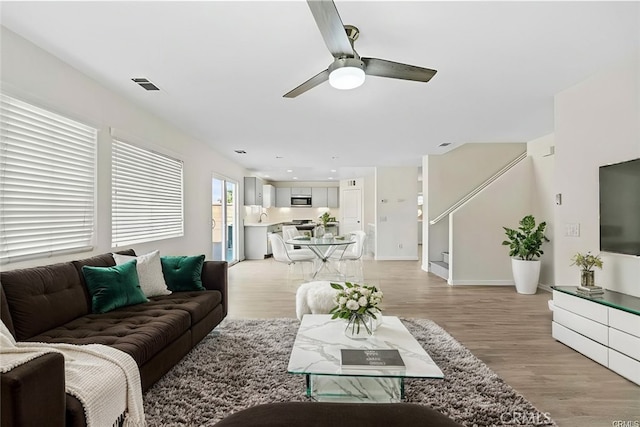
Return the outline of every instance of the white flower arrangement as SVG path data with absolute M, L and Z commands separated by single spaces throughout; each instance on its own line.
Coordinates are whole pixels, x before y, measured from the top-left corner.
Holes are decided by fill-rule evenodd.
M 335 298 L 336 305 L 330 312 L 332 319 L 340 318 L 354 322 L 353 327 L 357 327 L 359 332 L 361 322 L 370 334 L 371 333 L 363 319 L 366 315 L 376 320 L 376 313 L 380 313 L 381 309 L 379 307 L 383 297 L 383 293 L 373 286 L 353 284 L 349 282 L 345 282 L 344 286 L 336 283 L 331 283 L 331 287 L 337 290 Z

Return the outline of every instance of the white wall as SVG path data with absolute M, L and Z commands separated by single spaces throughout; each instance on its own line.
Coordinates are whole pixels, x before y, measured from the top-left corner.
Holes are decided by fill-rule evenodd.
M 640 52 L 577 85 L 557 94 L 555 98 L 555 192 L 562 193 L 562 205 L 556 208 L 554 237 L 555 283 L 571 285 L 577 282 L 580 274 L 576 266 L 570 266 L 572 256 L 577 252 L 592 251 L 597 254 L 599 247 L 599 201 L 598 166 L 628 160 L 640 157 Z M 596 283 L 609 289 L 640 296 L 640 258 L 613 254 L 605 254 L 603 271 L 596 270 Z M 580 237 L 564 237 L 565 224 L 580 223 Z
M 555 156 L 552 152 L 555 142 L 554 134 L 550 134 L 527 143 L 527 153 L 532 162 L 531 210 L 538 223 L 544 221 L 548 224 L 545 233 L 550 240 L 555 238 L 555 192 L 554 174 Z M 554 254 L 554 242 L 544 243 L 539 283 L 546 285 L 551 285 L 555 283 Z
M 376 192 L 376 244 L 375 257 L 379 260 L 418 260 L 417 221 L 418 167 L 378 167 L 375 174 Z
M 132 246 L 140 254 L 159 248 L 162 254 L 190 254 L 205 253 L 209 259 L 211 255 L 211 180 L 214 172 L 238 181 L 240 185 L 239 192 L 243 195 L 243 183 L 244 169 L 213 150 L 202 141 L 197 141 L 168 123 L 145 111 L 48 53 L 3 27 L 1 31 L 0 74 L 4 93 L 99 128 L 98 146 L 97 242 L 94 251 L 84 253 L 12 264 L 2 267 L 8 269 L 71 260 L 111 251 L 111 186 L 110 182 L 111 156 L 111 141 L 109 129 L 113 128 L 142 142 L 149 147 L 184 161 L 184 195 L 185 237 L 170 239 Z
M 449 221 L 451 229 L 450 246 L 450 285 L 513 285 L 510 258 L 508 254 L 508 247 L 500 245 L 506 236 L 502 227 L 517 228 L 520 220 L 531 211 L 532 159 L 527 157 L 459 208 L 450 214 Z

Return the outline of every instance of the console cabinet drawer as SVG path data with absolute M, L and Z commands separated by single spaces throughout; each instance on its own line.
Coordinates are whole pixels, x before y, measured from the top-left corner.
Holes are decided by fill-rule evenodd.
M 613 308 L 609 308 L 609 326 L 640 338 L 640 316 L 627 312 Z
M 586 318 L 556 306 L 553 313 L 553 320 L 557 323 L 604 345 L 608 345 L 608 327 L 602 324 Z
M 640 385 L 640 362 L 624 355 L 612 349 L 608 349 L 609 365 L 609 369 L 637 384 Z
M 609 347 L 634 359 L 640 361 L 640 338 L 634 336 L 618 330 L 617 329 L 609 328 Z
M 552 324 L 552 334 L 553 338 L 565 344 L 604 366 L 608 366 L 608 348 L 559 324 L 554 321 Z
M 561 308 L 584 317 L 586 317 L 604 325 L 608 325 L 608 307 L 582 298 L 570 295 L 554 290 L 553 297 L 554 305 Z

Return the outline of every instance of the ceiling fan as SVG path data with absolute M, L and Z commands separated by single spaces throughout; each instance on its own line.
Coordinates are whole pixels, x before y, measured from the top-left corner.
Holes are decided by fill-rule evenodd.
M 327 47 L 335 59 L 327 69 L 321 72 L 282 96 L 288 98 L 293 98 L 328 80 L 333 87 L 340 89 L 353 89 L 363 84 L 366 75 L 408 80 L 414 81 L 427 82 L 436 74 L 436 70 L 404 64 L 382 59 L 362 57 L 354 50 L 354 43 L 359 35 L 359 30 L 354 26 L 343 24 L 333 0 L 306 0 L 309 6 Z

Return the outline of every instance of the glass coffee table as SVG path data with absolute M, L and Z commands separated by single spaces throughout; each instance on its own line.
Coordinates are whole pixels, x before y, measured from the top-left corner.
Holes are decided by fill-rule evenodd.
M 383 316 L 381 324 L 370 338 L 363 340 L 354 340 L 346 337 L 344 333 L 346 322 L 339 319 L 331 320 L 331 315 L 305 315 L 302 320 L 292 350 L 288 367 L 288 373 L 306 375 L 306 394 L 316 400 L 323 401 L 358 402 L 401 402 L 404 398 L 404 378 L 424 378 L 443 379 L 444 374 L 423 348 L 415 339 L 396 316 Z M 340 356 L 340 349 L 398 349 L 405 365 L 404 369 L 371 368 L 361 369 L 345 369 L 341 367 Z

